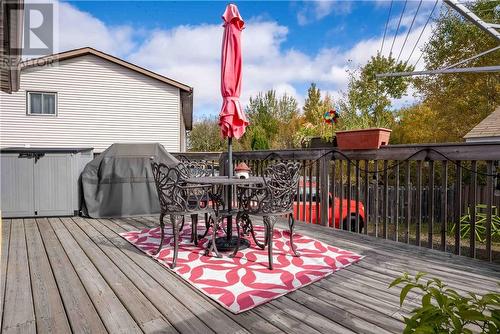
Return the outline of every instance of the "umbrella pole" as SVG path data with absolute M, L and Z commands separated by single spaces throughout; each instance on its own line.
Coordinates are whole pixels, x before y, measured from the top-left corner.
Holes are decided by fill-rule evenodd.
M 228 176 L 230 179 L 233 175 L 233 160 L 232 143 L 232 139 L 230 136 L 228 139 Z
M 233 174 L 233 162 L 232 141 L 232 137 L 229 137 L 228 140 L 228 178 L 232 178 Z M 227 237 L 226 239 L 229 243 L 232 237 L 232 216 L 228 216 L 227 221 Z M 230 185 L 228 188 L 228 199 L 227 203 L 228 207 L 228 211 L 231 212 L 232 210 L 232 203 L 233 197 L 232 193 L 233 187 Z

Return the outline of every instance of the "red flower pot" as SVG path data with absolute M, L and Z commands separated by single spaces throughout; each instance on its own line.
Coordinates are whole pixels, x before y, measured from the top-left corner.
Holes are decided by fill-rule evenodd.
M 368 129 L 364 129 L 344 131 L 340 131 L 336 132 L 337 143 L 339 149 L 344 150 L 369 149 L 379 149 L 383 145 L 387 145 L 389 141 L 391 130 L 383 128 L 370 128 Z

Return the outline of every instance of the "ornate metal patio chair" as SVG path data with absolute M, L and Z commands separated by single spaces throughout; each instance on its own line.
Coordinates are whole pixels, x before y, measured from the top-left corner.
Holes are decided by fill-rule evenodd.
M 172 226 L 174 238 L 174 253 L 171 268 L 174 268 L 176 264 L 179 242 L 179 236 L 178 219 L 183 219 L 187 215 L 207 214 L 208 228 L 212 226 L 212 241 L 210 247 L 204 251 L 207 256 L 212 250 L 217 257 L 221 257 L 216 248 L 215 238 L 218 228 L 218 218 L 207 200 L 210 196 L 212 185 L 205 185 L 187 184 L 185 181 L 187 177 L 185 173 L 185 166 L 181 163 L 174 167 L 169 167 L 162 163 L 158 163 L 152 160 L 151 164 L 160 203 L 160 219 L 161 237 L 160 244 L 155 254 L 161 250 L 164 239 L 164 217 L 169 215 Z M 193 223 L 192 232 L 192 239 L 196 241 L 196 225 Z
M 251 234 L 257 246 L 263 249 L 268 246 L 269 269 L 273 269 L 273 230 L 277 217 L 285 215 L 288 219 L 290 234 L 290 248 L 295 256 L 300 256 L 295 247 L 293 241 L 293 229 L 295 221 L 293 213 L 293 203 L 297 192 L 299 177 L 300 163 L 296 162 L 281 162 L 269 166 L 266 170 L 264 178 L 264 184 L 261 186 L 237 186 L 237 193 L 239 209 L 237 217 L 237 233 L 240 238 L 240 228 L 242 228 L 244 234 Z M 265 229 L 264 245 L 256 239 L 250 215 L 262 217 Z M 235 256 L 239 248 L 239 238 L 238 245 L 231 256 Z
M 212 169 L 209 168 L 209 162 L 204 160 L 200 161 L 193 161 L 184 155 L 178 155 L 178 160 L 182 163 L 180 166 L 181 172 L 186 178 L 197 177 L 204 177 L 213 176 L 214 172 L 212 167 Z M 207 235 L 209 228 L 209 221 L 208 213 L 204 213 L 205 228 L 206 227 L 204 234 L 199 236 L 195 232 L 192 236 L 192 241 L 197 244 L 198 238 L 203 238 Z M 198 214 L 191 214 L 192 225 L 196 228 L 198 223 Z M 184 226 L 185 222 L 184 216 L 181 223 L 180 230 L 182 230 Z M 207 198 L 205 200 L 207 203 L 211 200 Z

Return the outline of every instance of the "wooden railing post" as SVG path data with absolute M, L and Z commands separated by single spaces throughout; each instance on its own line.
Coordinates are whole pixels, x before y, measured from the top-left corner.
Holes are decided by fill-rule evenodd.
M 434 217 L 434 182 L 434 178 L 435 170 L 434 161 L 430 160 L 429 163 L 429 174 L 428 197 L 428 247 L 432 249 L 433 245 Z
M 441 250 L 446 252 L 447 248 L 447 244 L 448 216 L 448 191 L 447 187 L 448 183 L 448 160 L 444 160 L 442 166 L 443 170 L 442 175 L 442 187 L 441 210 L 442 210 L 441 217 Z
M 492 228 L 492 219 L 493 193 L 493 189 L 495 185 L 493 181 L 495 179 L 491 176 L 487 176 L 487 183 L 486 187 L 487 193 L 487 207 L 486 230 L 486 255 L 488 260 L 492 262 L 492 240 L 491 236 Z M 493 161 L 487 161 L 487 174 L 492 175 L 494 170 L 493 165 Z
M 228 160 L 227 152 L 223 152 L 220 154 L 219 161 L 219 175 L 223 176 L 226 175 Z
M 461 215 L 462 209 L 461 211 L 462 199 L 462 168 L 460 167 L 461 161 L 457 161 L 456 165 L 455 186 L 455 227 L 455 254 L 460 255 L 461 251 Z
M 364 206 L 365 216 L 364 227 L 363 231 L 365 235 L 366 234 L 368 233 L 368 226 L 370 221 L 369 217 L 371 216 L 369 215 L 370 209 L 370 193 L 369 195 L 370 189 L 370 181 L 369 164 L 369 160 L 365 160 L 365 165 L 364 163 L 365 170 L 365 174 L 364 178 L 365 182 L 365 202 Z
M 329 222 L 328 216 L 329 202 L 329 185 L 328 178 L 329 162 L 331 158 L 330 155 L 326 155 L 318 161 L 319 165 L 319 175 L 320 195 L 320 211 L 321 225 L 328 226 Z
M 388 161 L 384 159 L 383 165 L 384 171 L 383 173 L 384 181 L 383 206 L 383 211 L 382 216 L 383 214 L 382 220 L 383 218 L 383 238 L 386 239 L 388 238 L 388 231 L 389 209 L 389 178 Z
M 410 242 L 410 236 L 411 214 L 411 201 L 412 195 L 411 174 L 411 162 L 407 161 L 406 165 L 405 176 L 405 187 L 406 193 L 405 204 L 406 224 L 405 237 L 405 241 L 408 245 Z
M 355 208 L 355 232 L 358 233 L 360 232 L 360 216 L 359 211 L 360 213 L 360 208 L 359 204 L 360 200 L 360 161 L 359 159 L 355 165 L 356 172 L 355 173 L 355 203 L 356 201 Z
M 378 160 L 374 160 L 374 208 L 373 206 L 374 217 L 375 227 L 374 225 L 375 232 L 374 234 L 376 238 L 377 237 L 379 236 L 379 183 L 378 164 Z
M 471 186 L 471 201 L 470 210 L 471 214 L 470 227 L 469 238 L 470 236 L 470 243 L 469 256 L 475 259 L 476 255 L 476 234 L 477 204 L 477 161 L 473 160 L 472 163 Z
M 395 165 L 394 179 L 395 177 L 394 192 L 394 200 L 395 198 L 394 207 L 394 227 L 395 241 L 399 241 L 399 211 L 400 201 L 399 188 L 400 182 L 399 177 L 400 179 L 399 161 L 395 161 L 396 167 Z
M 416 173 L 417 181 L 416 193 L 417 191 L 416 208 L 417 215 L 416 238 L 416 245 L 421 246 L 421 239 L 422 217 L 422 161 L 418 159 L 417 164 L 417 169 Z
M 333 157 L 333 155 L 332 154 L 331 166 L 332 164 L 331 181 L 331 188 L 332 200 L 330 209 L 330 213 L 332 221 L 332 228 L 335 228 L 334 218 L 335 216 L 335 200 L 337 191 L 336 190 L 337 186 L 336 185 L 336 162 Z M 330 201 L 330 197 L 328 200 Z

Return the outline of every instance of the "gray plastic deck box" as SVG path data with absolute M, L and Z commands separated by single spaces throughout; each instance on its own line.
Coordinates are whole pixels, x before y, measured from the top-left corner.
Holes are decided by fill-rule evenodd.
M 79 179 L 84 166 L 93 159 L 93 148 L 5 148 L 0 150 L 0 187 L 1 191 L 0 206 L 1 214 L 3 218 L 26 217 L 63 216 L 73 216 L 79 213 L 81 201 Z

